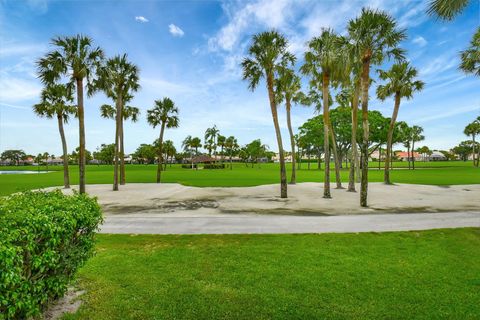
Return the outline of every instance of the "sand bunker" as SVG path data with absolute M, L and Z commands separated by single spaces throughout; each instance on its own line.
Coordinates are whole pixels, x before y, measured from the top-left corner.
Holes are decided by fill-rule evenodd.
M 387 212 L 396 213 L 462 211 L 480 211 L 480 185 L 434 186 L 406 184 L 386 185 L 379 183 L 369 183 L 369 208 L 363 208 L 359 207 L 359 192 L 353 193 L 342 190 L 332 189 L 332 199 L 322 199 L 323 190 L 322 183 L 302 183 L 288 186 L 288 199 L 280 199 L 279 194 L 279 184 L 250 187 L 236 187 L 228 188 L 208 187 L 204 188 L 183 186 L 179 184 L 167 183 L 158 184 L 146 183 L 131 183 L 120 187 L 120 191 L 113 192 L 111 185 L 87 185 L 87 193 L 97 197 L 106 214 L 151 214 L 182 216 L 226 215 L 241 213 L 246 214 L 326 215 L 344 215 Z

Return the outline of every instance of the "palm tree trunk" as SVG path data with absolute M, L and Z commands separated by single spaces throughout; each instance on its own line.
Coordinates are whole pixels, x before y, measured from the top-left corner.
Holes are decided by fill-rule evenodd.
M 336 140 L 332 124 L 330 122 L 329 126 L 330 126 L 329 130 L 330 134 L 330 138 L 332 139 L 332 148 L 334 156 L 335 169 L 336 185 L 336 189 L 343 189 L 341 182 L 340 170 L 341 164 L 340 158 L 339 158 L 337 150 Z
M 351 104 L 352 125 L 351 140 L 351 155 L 349 175 L 349 182 L 347 191 L 352 192 L 356 192 L 355 185 L 355 172 L 357 165 L 358 158 L 357 147 L 357 141 L 356 136 L 357 124 L 358 116 L 357 118 L 358 104 L 358 87 L 356 85 L 353 98 Z
M 85 135 L 84 112 L 84 108 L 83 85 L 83 79 L 77 77 L 76 81 L 77 97 L 77 107 L 79 123 L 79 161 L 78 159 L 79 167 L 79 193 L 81 194 L 85 193 L 85 183 L 86 185 L 85 176 Z
M 272 116 L 273 121 L 276 135 L 279 152 L 280 170 L 280 174 L 281 190 L 280 194 L 281 198 L 287 198 L 287 183 L 285 163 L 284 153 L 282 140 L 281 133 L 278 120 L 277 107 L 275 102 L 274 91 L 274 87 L 273 74 L 268 72 L 267 77 L 267 87 L 269 98 Z
M 291 153 L 292 159 L 292 170 L 290 184 L 296 184 L 296 162 L 295 143 L 294 136 L 291 121 L 291 104 L 290 99 L 291 98 L 287 97 L 286 102 L 287 122 L 287 124 L 289 132 L 291 145 L 291 149 L 292 155 Z
M 415 140 L 412 140 L 411 156 L 412 160 L 412 170 L 415 170 L 415 161 L 414 150 Z
M 120 160 L 120 185 L 125 185 L 126 181 L 125 172 L 125 161 L 124 144 L 123 115 L 120 119 L 119 140 L 120 138 L 120 156 L 119 154 Z M 122 115 L 123 113 L 123 102 L 121 108 Z
M 121 139 L 120 135 L 121 119 L 122 115 L 121 111 L 121 106 L 122 102 L 121 98 L 121 94 L 117 94 L 116 107 L 116 119 L 115 142 L 115 147 L 114 156 L 115 160 L 114 167 L 114 178 L 113 189 L 114 191 L 118 191 L 119 179 L 119 166 L 120 148 L 119 143 L 120 145 Z
M 369 134 L 368 111 L 368 100 L 369 78 L 370 61 L 367 59 L 363 61 L 362 72 L 362 96 L 361 100 L 362 104 L 362 118 L 363 140 L 361 151 L 362 153 L 362 169 L 361 184 L 360 205 L 363 207 L 367 207 L 368 187 L 368 146 Z
M 330 157 L 329 134 L 330 123 L 329 116 L 329 106 L 328 95 L 329 79 L 328 75 L 324 73 L 323 78 L 322 88 L 323 100 L 323 106 L 324 110 L 323 114 L 324 130 L 324 157 L 325 161 L 324 180 L 324 193 L 323 198 L 331 198 L 330 187 Z
M 384 182 L 386 184 L 391 184 L 390 175 L 390 163 L 392 158 L 391 154 L 392 150 L 393 138 L 393 133 L 396 121 L 398 114 L 400 103 L 400 94 L 397 92 L 395 96 L 395 102 L 394 109 L 389 128 L 387 140 L 386 155 L 385 163 Z
M 160 183 L 161 179 L 162 163 L 162 150 L 163 138 L 165 126 L 165 122 L 162 122 L 159 138 L 158 158 L 157 173 L 156 182 L 159 183 Z
M 233 170 L 232 155 L 230 155 L 230 169 Z
M 472 150 L 473 164 L 476 168 L 478 165 L 476 159 L 476 140 L 475 142 L 476 135 L 474 134 L 472 134 L 473 147 Z
M 69 178 L 68 157 L 67 146 L 66 141 L 63 124 L 63 117 L 61 113 L 60 112 L 57 116 L 59 131 L 61 139 L 62 144 L 63 158 L 64 180 L 64 188 L 70 188 Z

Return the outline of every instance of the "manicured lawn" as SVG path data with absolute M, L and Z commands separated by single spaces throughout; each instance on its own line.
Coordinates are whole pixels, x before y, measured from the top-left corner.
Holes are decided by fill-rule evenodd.
M 243 164 L 239 163 L 234 165 L 234 169 L 214 170 L 197 170 L 183 169 L 179 164 L 168 168 L 163 174 L 163 182 L 173 182 L 191 186 L 197 186 L 201 187 L 214 186 L 228 187 L 235 186 L 252 186 L 279 182 L 279 173 L 278 164 L 271 163 L 248 168 Z M 470 184 L 480 183 L 480 169 L 474 168 L 470 162 L 452 161 L 454 162 L 432 162 L 428 163 L 418 162 L 416 171 L 403 169 L 393 170 L 391 175 L 394 182 L 405 183 L 441 185 Z M 19 191 L 50 186 L 61 186 L 63 182 L 62 166 L 50 166 L 49 170 L 55 171 L 43 174 L 15 175 L 0 175 L 0 195 L 4 195 Z M 155 182 L 156 165 L 126 165 L 127 182 Z M 113 167 L 105 165 L 88 165 L 87 170 L 87 184 L 112 183 L 113 179 Z M 302 169 L 297 172 L 297 182 L 323 182 L 323 171 L 317 169 L 316 164 L 311 164 L 311 169 L 307 171 L 307 163 L 302 163 Z M 375 169 L 378 163 L 371 163 L 372 168 L 369 174 L 369 180 L 373 182 L 383 181 L 383 171 Z M 71 174 L 72 184 L 78 184 L 78 167 L 71 165 Z M 0 167 L 0 170 L 37 170 L 38 167 Z M 342 169 L 342 181 L 348 181 L 348 169 Z M 398 162 L 393 165 L 398 168 L 407 166 L 406 162 Z M 334 179 L 334 174 L 331 174 L 331 179 Z M 291 164 L 287 164 L 288 171 Z
M 83 305 L 76 315 L 67 315 L 65 319 L 478 319 L 480 312 L 480 229 L 453 229 L 420 232 L 304 235 L 203 235 L 195 236 L 179 235 L 165 236 L 143 235 L 99 235 L 98 254 L 80 271 L 78 285 L 86 290 Z

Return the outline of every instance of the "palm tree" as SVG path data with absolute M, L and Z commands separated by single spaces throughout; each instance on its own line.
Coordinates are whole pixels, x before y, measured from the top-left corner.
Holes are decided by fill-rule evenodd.
M 151 109 L 147 111 L 147 119 L 148 123 L 154 127 L 160 125 L 160 129 L 158 153 L 158 162 L 156 182 L 160 183 L 161 178 L 162 164 L 162 147 L 164 132 L 165 128 L 176 128 L 179 126 L 178 109 L 170 98 L 165 97 L 161 100 L 155 100 L 155 106 Z
M 57 37 L 52 40 L 53 45 L 57 47 L 57 50 L 51 51 L 44 57 L 37 61 L 39 77 L 44 84 L 51 84 L 59 80 L 63 77 L 69 77 L 68 87 L 71 88 L 75 87 L 77 96 L 77 114 L 79 121 L 79 189 L 80 193 L 85 193 L 85 165 L 86 161 L 85 154 L 85 135 L 84 112 L 84 84 L 87 88 L 87 94 L 91 95 L 94 91 L 92 81 L 98 68 L 104 60 L 104 52 L 98 47 L 93 47 L 93 42 L 91 38 L 80 35 L 69 37 Z
M 276 82 L 276 89 L 277 103 L 282 103 L 280 102 L 285 101 L 286 112 L 287 116 L 287 124 L 289 132 L 290 137 L 292 162 L 292 172 L 290 182 L 290 184 L 296 184 L 296 152 L 295 139 L 293 130 L 291 122 L 291 106 L 292 102 L 301 102 L 306 100 L 305 95 L 301 92 L 301 88 L 300 77 L 297 76 L 292 69 L 285 68 L 281 69 L 280 68 L 279 77 Z
M 412 146 L 411 150 L 412 162 L 412 169 L 415 170 L 415 158 L 414 154 L 415 146 L 415 142 L 419 142 L 424 140 L 426 138 L 422 135 L 423 131 L 423 128 L 419 126 L 415 125 L 411 128 L 410 134 L 411 134 L 410 138 L 412 142 L 411 146 Z
M 212 128 L 208 128 L 205 132 L 205 137 L 204 135 L 205 142 L 204 146 L 209 152 L 209 156 L 213 155 L 212 154 L 212 150 L 214 152 L 215 160 L 216 162 L 216 156 L 217 140 L 219 132 L 215 124 Z
M 448 21 L 452 20 L 456 16 L 469 4 L 469 0 L 431 0 L 428 8 L 427 13 L 443 20 L 448 20 Z
M 121 127 L 120 146 L 119 154 L 120 162 L 120 185 L 124 185 L 126 181 L 125 180 L 125 174 L 124 151 L 124 146 L 123 121 L 131 119 L 132 122 L 137 122 L 140 114 L 139 108 L 131 106 L 122 106 L 122 112 L 123 114 Z M 101 117 L 108 119 L 116 119 L 116 110 L 112 105 L 105 104 L 100 107 Z
M 477 76 L 480 76 L 480 26 L 474 35 L 472 40 L 471 40 L 469 48 L 466 50 L 461 52 L 461 60 L 460 69 L 466 73 L 471 73 Z
M 473 163 L 474 166 L 478 167 L 480 159 L 476 158 L 476 144 L 477 146 L 476 140 L 476 136 L 480 134 L 480 117 L 477 118 L 477 119 L 466 126 L 464 130 L 464 134 L 472 137 Z
M 239 146 L 237 140 L 234 136 L 230 136 L 226 139 L 225 144 L 225 148 L 229 156 L 230 166 L 231 171 L 233 168 L 232 160 L 234 153 L 238 150 Z
M 73 98 L 70 90 L 68 90 L 67 86 L 60 84 L 47 85 L 41 92 L 41 103 L 33 105 L 34 113 L 41 117 L 52 118 L 57 117 L 58 127 L 61 139 L 63 155 L 64 183 L 64 188 L 70 188 L 69 175 L 67 146 L 63 124 L 68 122 L 70 115 L 76 115 L 76 110 L 75 106 L 70 105 L 67 103 L 72 102 Z
M 226 137 L 222 135 L 218 134 L 217 139 L 217 144 L 221 149 L 221 162 L 223 165 L 224 159 L 224 150 L 226 141 Z
M 323 101 L 324 143 L 325 161 L 324 198 L 331 198 L 330 187 L 330 149 L 329 136 L 335 145 L 335 138 L 332 130 L 329 113 L 329 95 L 330 85 L 335 86 L 346 77 L 346 56 L 341 49 L 344 42 L 343 38 L 335 34 L 333 30 L 329 29 L 323 29 L 320 36 L 314 38 L 308 43 L 309 49 L 305 54 L 305 63 L 302 67 L 302 72 L 312 76 L 312 80 L 318 88 L 321 84 Z M 342 188 L 340 178 L 338 158 L 336 164 L 337 188 Z
M 193 136 L 189 135 L 182 141 L 182 149 L 186 152 L 190 153 L 191 161 L 191 169 L 193 169 L 193 152 L 192 141 L 192 137 Z
M 411 99 L 414 92 L 422 90 L 424 86 L 424 82 L 415 79 L 418 73 L 416 69 L 410 66 L 408 62 L 401 62 L 403 63 L 394 64 L 389 71 L 378 70 L 380 79 L 388 82 L 384 85 L 379 85 L 377 88 L 377 95 L 380 100 L 383 101 L 388 97 L 394 96 L 394 105 L 393 114 L 390 123 L 387 139 L 387 145 L 385 162 L 384 183 L 391 184 L 390 177 L 390 165 L 392 148 L 393 134 L 401 100 L 402 98 Z
M 287 51 L 288 42 L 284 36 L 275 31 L 268 31 L 257 34 L 253 36 L 253 42 L 249 49 L 249 56 L 245 58 L 242 63 L 243 73 L 243 79 L 249 81 L 249 89 L 255 90 L 260 82 L 261 78 L 265 78 L 272 116 L 276 135 L 280 161 L 281 198 L 287 198 L 287 184 L 285 162 L 283 146 L 280 128 L 278 120 L 277 105 L 275 99 L 274 85 L 279 69 L 293 65 L 295 58 L 292 54 Z
M 133 98 L 132 93 L 137 91 L 140 87 L 139 82 L 139 72 L 138 67 L 127 60 L 127 54 L 118 55 L 106 61 L 106 64 L 99 69 L 99 76 L 95 84 L 96 89 L 102 90 L 110 98 L 115 102 L 115 112 L 112 112 L 112 108 L 105 107 L 108 114 L 104 114 L 115 116 L 116 120 L 115 141 L 115 152 L 114 181 L 113 190 L 118 190 L 118 185 L 119 177 L 118 171 L 120 164 L 120 184 L 125 184 L 124 144 L 123 137 L 123 121 L 128 113 L 137 111 L 138 116 L 138 109 L 130 109 L 124 112 L 125 104 Z
M 379 65 L 388 57 L 393 56 L 398 60 L 403 58 L 403 51 L 397 47 L 400 42 L 407 37 L 404 30 L 398 30 L 396 21 L 385 12 L 363 8 L 360 16 L 350 21 L 348 27 L 348 31 L 351 44 L 352 55 L 361 62 L 361 93 L 362 115 L 363 141 L 361 150 L 362 154 L 362 166 L 361 188 L 360 203 L 362 207 L 367 207 L 368 183 L 368 142 L 369 138 L 368 117 L 368 94 L 370 83 L 370 69 L 371 65 Z

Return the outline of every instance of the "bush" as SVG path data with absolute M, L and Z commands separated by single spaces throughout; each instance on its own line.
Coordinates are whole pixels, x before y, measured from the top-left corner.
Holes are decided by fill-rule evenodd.
M 71 196 L 64 195 L 58 190 L 53 192 L 28 192 L 0 198 L 0 319 L 24 319 L 38 315 L 47 304 L 53 300 L 63 296 L 69 283 L 77 270 L 81 266 L 93 255 L 95 242 L 94 237 L 102 218 L 101 210 L 95 198 L 91 198 L 85 195 L 75 194 Z
M 225 164 L 206 164 L 202 167 L 205 169 L 223 169 L 225 168 Z
M 190 169 L 195 168 L 197 168 L 197 164 L 192 164 L 194 165 L 190 164 L 182 164 L 182 168 Z

